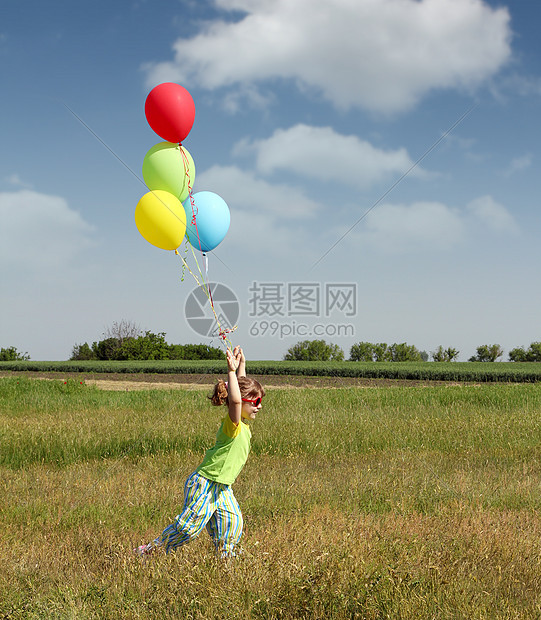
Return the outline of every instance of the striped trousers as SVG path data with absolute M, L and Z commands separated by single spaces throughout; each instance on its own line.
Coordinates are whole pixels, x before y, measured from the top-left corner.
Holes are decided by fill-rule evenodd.
M 235 556 L 234 549 L 242 537 L 243 523 L 241 511 L 230 485 L 223 484 L 209 480 L 194 471 L 187 479 L 184 489 L 184 504 L 182 512 L 176 517 L 175 522 L 166 528 L 154 542 L 155 546 L 164 546 L 167 553 L 189 542 L 199 535 L 205 526 L 215 546 L 216 550 L 223 558 Z

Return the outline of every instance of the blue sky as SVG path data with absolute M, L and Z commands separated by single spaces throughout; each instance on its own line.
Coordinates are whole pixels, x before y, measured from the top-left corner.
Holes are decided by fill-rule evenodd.
M 178 82 L 190 91 L 196 106 L 195 125 L 183 144 L 193 156 L 197 172 L 193 191 L 212 190 L 229 204 L 232 225 L 226 238 L 209 258 L 209 278 L 233 290 L 242 307 L 233 343 L 241 343 L 251 359 L 280 359 L 290 345 L 311 336 L 339 344 L 348 353 L 353 342 L 407 342 L 429 352 L 441 345 L 458 348 L 464 361 L 482 344 L 499 343 L 506 351 L 541 339 L 538 320 L 541 297 L 538 273 L 541 262 L 539 189 L 541 82 L 538 30 L 541 5 L 535 1 L 498 2 L 474 0 L 271 0 L 38 2 L 5 0 L 0 33 L 2 96 L 0 168 L 0 266 L 2 289 L 0 347 L 14 346 L 37 360 L 67 360 L 75 343 L 98 341 L 109 326 L 124 319 L 156 333 L 165 331 L 168 342 L 220 344 L 192 331 L 185 317 L 185 302 L 196 283 L 188 276 L 181 282 L 181 263 L 174 254 L 151 246 L 138 234 L 133 217 L 137 202 L 147 190 L 140 180 L 144 153 L 161 140 L 146 123 L 143 104 L 152 86 L 165 81 Z M 304 282 L 322 294 L 319 314 L 289 314 L 285 294 Z M 357 290 L 355 314 L 337 308 L 327 317 L 323 311 L 326 285 L 355 283 Z M 254 281 L 260 291 L 281 284 L 283 310 L 272 316 L 251 301 Z M 347 326 L 346 335 L 336 334 L 338 324 Z

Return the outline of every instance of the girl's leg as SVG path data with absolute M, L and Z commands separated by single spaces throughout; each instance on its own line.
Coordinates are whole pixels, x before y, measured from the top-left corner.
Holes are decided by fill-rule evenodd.
M 241 510 L 230 486 L 217 484 L 215 511 L 207 523 L 207 530 L 212 539 L 216 549 L 222 558 L 231 557 L 235 556 L 235 548 L 241 539 L 243 527 L 243 520 Z
M 214 498 L 213 488 L 216 483 L 212 482 L 195 472 L 187 479 L 184 490 L 185 496 L 183 510 L 176 518 L 174 523 L 164 529 L 160 537 L 153 542 L 157 546 L 164 546 L 167 553 L 193 540 L 202 530 L 214 512 Z

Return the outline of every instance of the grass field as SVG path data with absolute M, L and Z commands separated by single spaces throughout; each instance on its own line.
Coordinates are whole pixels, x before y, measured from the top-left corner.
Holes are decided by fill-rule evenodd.
M 245 518 L 242 556 L 228 565 L 215 558 L 206 533 L 184 550 L 142 562 L 131 554 L 132 548 L 158 534 L 178 513 L 184 481 L 213 441 L 222 411 L 210 406 L 205 391 L 164 390 L 105 392 L 76 381 L 41 381 L 17 377 L 0 379 L 0 618 L 469 618 L 541 618 L 541 384 L 300 389 L 268 388 L 263 410 L 253 426 L 252 453 L 234 488 Z

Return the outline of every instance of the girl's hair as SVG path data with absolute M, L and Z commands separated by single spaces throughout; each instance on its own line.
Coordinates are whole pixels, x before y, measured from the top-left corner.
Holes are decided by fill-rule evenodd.
M 257 380 L 246 377 L 239 377 L 238 382 L 242 398 L 250 399 L 254 399 L 265 396 L 265 390 Z M 211 400 L 212 404 L 218 406 L 226 404 L 228 405 L 228 390 L 225 380 L 219 379 L 214 388 L 213 394 L 208 398 Z

